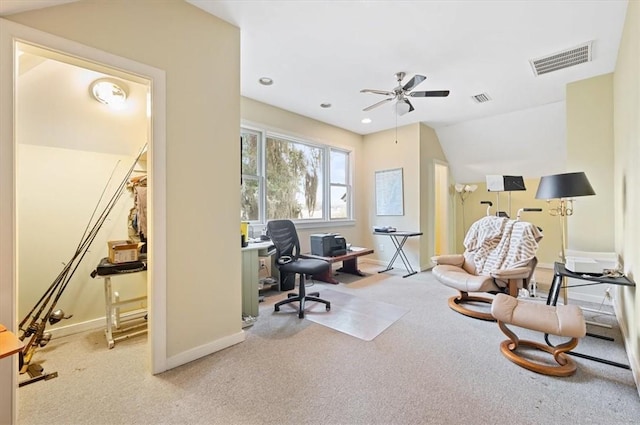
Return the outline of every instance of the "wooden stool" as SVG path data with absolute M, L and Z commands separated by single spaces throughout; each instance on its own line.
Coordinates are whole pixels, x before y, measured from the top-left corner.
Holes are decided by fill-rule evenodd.
M 586 331 L 586 325 L 581 308 L 575 305 L 569 305 L 551 306 L 518 299 L 504 294 L 498 294 L 492 304 L 491 313 L 497 321 L 500 328 L 510 339 L 502 342 L 500 346 L 501 352 L 506 358 L 520 366 L 541 374 L 557 376 L 569 376 L 576 372 L 576 364 L 566 353 L 577 346 L 579 338 L 585 337 Z M 548 345 L 526 340 L 520 340 L 511 330 L 507 328 L 507 324 L 564 337 L 572 337 L 569 341 L 554 347 Z M 554 366 L 535 362 L 520 355 L 517 351 L 519 346 L 529 347 L 551 354 L 559 366 Z

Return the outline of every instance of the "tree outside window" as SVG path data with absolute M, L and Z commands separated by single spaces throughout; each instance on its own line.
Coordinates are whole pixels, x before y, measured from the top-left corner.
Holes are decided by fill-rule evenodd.
M 322 176 L 323 150 L 320 148 L 279 138 L 267 137 L 266 142 L 266 204 L 267 219 L 322 219 Z
M 241 128 L 242 160 L 241 219 L 263 223 L 272 219 L 282 219 L 324 221 L 346 219 L 351 217 L 350 155 L 348 151 L 298 140 L 287 136 L 270 134 L 264 131 Z

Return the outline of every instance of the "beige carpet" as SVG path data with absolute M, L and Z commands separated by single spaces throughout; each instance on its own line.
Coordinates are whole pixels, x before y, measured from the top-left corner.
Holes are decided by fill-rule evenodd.
M 371 341 L 410 310 L 387 303 L 366 299 L 348 294 L 327 289 L 321 289 L 321 298 L 331 302 L 331 310 L 326 312 L 325 305 L 318 303 L 308 303 L 305 312 L 305 318 L 311 321 L 366 341 Z M 293 303 L 287 306 L 292 309 L 297 307 L 298 303 Z M 287 310 L 283 305 L 281 311 L 286 314 Z
M 103 328 L 53 340 L 34 357 L 49 372 L 58 371 L 60 377 L 19 388 L 17 425 L 284 425 L 293 424 L 324 425 L 374 425 L 441 424 L 508 425 L 569 424 L 618 425 L 637 424 L 640 413 L 639 395 L 631 371 L 577 358 L 578 372 L 567 379 L 540 375 L 517 366 L 503 357 L 498 346 L 505 337 L 495 323 L 471 319 L 449 309 L 447 300 L 455 291 L 438 283 L 428 271 L 403 279 L 401 270 L 378 274 L 380 266 L 363 263 L 361 268 L 370 275 L 347 282 L 346 275 L 340 277 L 341 284 L 333 285 L 316 282 L 310 289 L 329 299 L 336 292 L 407 308 L 408 312 L 372 341 L 362 340 L 299 317 L 292 310 L 273 313 L 273 304 L 284 297 L 284 293 L 266 297 L 256 323 L 245 329 L 246 341 L 153 377 L 148 371 L 148 347 L 145 335 L 118 342 L 113 350 L 106 349 Z M 621 362 L 627 361 L 614 317 L 589 315 L 590 320 L 613 324 L 616 330 L 591 328 L 591 332 L 614 332 L 615 342 L 584 337 L 577 350 Z M 522 337 L 543 341 L 540 334 L 522 330 Z M 215 320 L 216 310 L 203 312 L 203 320 Z

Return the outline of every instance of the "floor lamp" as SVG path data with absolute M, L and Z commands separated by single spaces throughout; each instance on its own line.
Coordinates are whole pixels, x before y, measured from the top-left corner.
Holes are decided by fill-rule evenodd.
M 462 206 L 462 222 L 463 232 L 466 233 L 465 218 L 465 211 L 464 206 L 466 198 L 477 189 L 477 185 L 471 185 L 455 184 L 454 189 L 459 195 L 461 200 Z
M 562 239 L 561 241 L 561 259 L 564 264 L 566 260 L 565 254 L 566 248 L 566 217 L 573 215 L 573 197 L 596 195 L 584 172 L 575 172 L 573 173 L 568 173 L 545 176 L 541 177 L 535 199 L 546 199 L 549 204 L 554 199 L 560 200 L 558 206 L 554 208 L 549 207 L 549 213 L 553 216 L 560 216 L 561 220 Z M 564 303 L 567 304 L 567 289 L 565 284 L 563 292 Z

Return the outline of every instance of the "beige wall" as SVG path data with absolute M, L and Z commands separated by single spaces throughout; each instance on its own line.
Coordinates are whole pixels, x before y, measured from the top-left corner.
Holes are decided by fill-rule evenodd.
M 437 181 L 434 161 L 438 161 L 441 163 L 446 163 L 446 158 L 443 151 L 436 133 L 432 128 L 420 123 L 419 128 L 420 145 L 419 146 L 420 158 L 418 186 L 418 194 L 420 201 L 420 222 L 419 229 L 424 233 L 420 238 L 420 258 L 419 263 L 420 269 L 426 269 L 432 267 L 431 258 L 435 255 L 436 247 L 436 226 L 440 226 L 444 223 L 436 223 L 436 197 L 435 186 Z M 444 238 L 448 236 L 448 228 L 446 229 L 439 229 Z
M 166 71 L 167 204 L 166 209 L 167 221 L 167 358 L 189 358 L 189 353 L 200 352 L 206 355 L 207 347 L 241 332 L 240 281 L 240 251 L 230 256 L 228 246 L 237 246 L 237 227 L 219 225 L 238 222 L 239 186 L 221 183 L 240 173 L 238 148 L 240 113 L 239 78 L 240 30 L 179 0 L 158 2 L 141 0 L 124 2 L 98 1 L 79 2 L 10 16 L 10 20 L 117 55 L 135 60 Z M 207 264 L 207 267 L 194 267 L 193 264 Z
M 574 213 L 567 221 L 567 248 L 590 251 L 614 251 L 613 212 L 613 150 L 614 146 L 613 131 L 613 73 L 568 84 L 566 93 L 567 123 L 567 172 L 584 171 L 596 193 L 594 196 L 576 198 L 574 205 Z
M 640 279 L 640 225 L 637 220 L 640 215 L 640 48 L 640 1 L 629 1 L 625 24 L 613 80 L 613 117 L 615 154 L 614 158 L 613 213 L 615 224 L 615 249 L 623 258 L 625 272 L 638 283 Z M 614 291 L 615 305 L 624 334 L 628 353 L 631 359 L 636 384 L 640 387 L 640 298 L 637 294 L 637 288 L 624 288 L 616 287 Z
M 366 246 L 365 227 L 366 213 L 364 192 L 366 183 L 361 170 L 363 166 L 363 139 L 360 135 L 293 113 L 244 97 L 241 100 L 241 108 L 242 124 L 298 137 L 305 140 L 347 149 L 352 153 L 352 165 L 355 172 L 353 176 L 354 198 L 354 221 L 346 224 L 337 223 L 335 226 L 319 228 L 307 228 L 303 225 L 298 225 L 298 231 L 302 252 L 310 250 L 309 235 L 313 233 L 335 232 L 339 233 L 355 246 Z
M 367 245 L 375 248 L 375 258 L 382 264 L 386 265 L 395 252 L 390 238 L 383 236 L 375 236 L 371 234 L 372 226 L 393 226 L 399 230 L 414 231 L 421 230 L 420 215 L 421 202 L 420 193 L 421 164 L 420 149 L 420 124 L 414 124 L 400 127 L 396 130 L 392 129 L 364 136 L 364 142 L 365 148 L 363 166 L 358 173 L 364 176 L 364 193 L 367 215 L 365 220 L 367 232 Z M 399 168 L 403 169 L 403 182 L 404 216 L 376 216 L 375 181 L 375 172 Z M 413 237 L 408 239 L 405 245 L 405 252 L 413 268 L 417 269 L 420 264 L 421 237 Z M 396 266 L 401 267 L 401 262 L 399 258 Z
M 365 178 L 364 190 L 360 190 L 366 198 L 367 221 L 365 233 L 369 241 L 368 245 L 376 250 L 375 259 L 385 266 L 395 253 L 395 249 L 390 238 L 371 235 L 372 226 L 392 226 L 400 230 L 424 232 L 422 236 L 409 238 L 405 243 L 404 250 L 414 270 L 422 270 L 432 267 L 430 260 L 435 251 L 435 193 L 434 189 L 435 179 L 434 161 L 446 162 L 446 158 L 440 145 L 438 137 L 433 129 L 421 123 L 417 123 L 364 136 L 364 152 L 365 158 L 362 169 L 357 172 Z M 403 168 L 404 216 L 376 216 L 375 171 Z M 401 259 L 398 259 L 395 267 L 402 267 Z
M 614 150 L 613 127 L 613 73 L 568 84 L 566 97 L 567 113 L 567 172 L 584 171 L 596 193 L 596 196 L 579 197 L 574 200 L 573 215 L 567 218 L 567 248 L 585 251 L 606 252 L 614 252 L 614 202 L 613 180 L 614 164 L 613 158 Z M 605 298 L 606 286 L 589 286 L 570 289 L 569 296 L 595 302 L 602 302 Z

